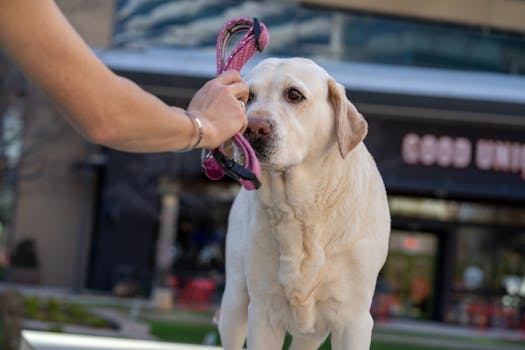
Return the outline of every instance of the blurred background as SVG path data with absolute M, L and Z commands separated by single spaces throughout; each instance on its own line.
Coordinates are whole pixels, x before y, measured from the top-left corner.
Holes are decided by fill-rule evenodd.
M 365 142 L 376 160 L 387 187 L 392 218 L 390 253 L 379 279 L 372 311 L 378 328 L 372 348 L 406 349 L 469 348 L 467 339 L 483 337 L 488 344 L 475 343 L 475 349 L 525 348 L 525 79 L 525 0 L 429 0 L 423 1 L 307 0 L 303 1 L 179 0 L 65 0 L 56 2 L 83 37 L 109 67 L 170 104 L 186 107 L 194 92 L 215 74 L 215 40 L 223 24 L 235 17 L 259 17 L 269 28 L 270 43 L 264 53 L 253 58 L 248 68 L 267 56 L 302 56 L 314 59 L 347 88 L 347 94 L 368 121 L 370 130 Z M 7 58 L 0 56 L 0 290 L 4 292 L 4 330 L 13 324 L 8 317 L 22 318 L 23 328 L 63 330 L 69 319 L 55 319 L 47 314 L 73 314 L 71 322 L 83 318 L 60 303 L 82 305 L 110 329 L 123 331 L 120 322 L 130 321 L 147 326 L 143 337 L 182 341 L 174 324 L 205 328 L 195 341 L 215 344 L 217 337 L 209 323 L 224 286 L 224 241 L 230 204 L 240 187 L 227 179 L 214 183 L 205 177 L 199 162 L 200 153 L 127 154 L 99 147 L 83 140 Z M 457 332 L 449 347 L 428 344 L 428 339 Z M 417 340 L 410 346 L 394 336 L 400 332 Z M 140 332 L 132 331 L 127 335 L 138 338 Z M 22 316 L 18 315 L 16 305 L 22 305 Z M 8 330 L 1 337 L 12 339 Z

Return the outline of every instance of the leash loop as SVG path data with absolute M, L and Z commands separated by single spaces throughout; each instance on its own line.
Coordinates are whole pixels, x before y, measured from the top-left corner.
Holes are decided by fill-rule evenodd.
M 237 18 L 230 21 L 224 25 L 217 39 L 217 75 L 227 70 L 234 69 L 240 71 L 245 64 L 254 56 L 257 51 L 262 52 L 269 40 L 269 36 L 265 25 L 256 18 Z M 241 184 L 245 189 L 250 190 L 258 189 L 261 184 L 259 180 L 260 174 L 260 164 L 249 142 L 239 133 L 233 136 L 232 141 L 244 155 L 245 165 L 244 167 L 226 156 L 223 152 L 223 146 L 211 151 L 203 149 L 201 155 L 201 162 L 207 176 L 213 180 L 218 180 L 226 174 Z M 234 35 L 242 30 L 247 32 L 235 47 L 229 57 L 225 60 L 225 52 L 228 45 Z

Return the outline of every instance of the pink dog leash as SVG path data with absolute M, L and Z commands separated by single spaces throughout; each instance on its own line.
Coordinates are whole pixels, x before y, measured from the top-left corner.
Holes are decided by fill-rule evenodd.
M 269 36 L 265 25 L 257 20 L 257 18 L 236 18 L 225 24 L 218 37 L 217 44 L 217 75 L 230 69 L 240 70 L 254 55 L 257 51 L 261 52 L 267 45 L 269 40 Z M 249 142 L 239 133 L 236 133 L 232 139 L 233 142 L 244 155 L 245 163 L 244 167 L 226 156 L 223 152 L 222 146 L 211 151 L 206 149 L 202 151 L 201 161 L 207 176 L 213 180 L 217 180 L 221 178 L 226 174 L 241 184 L 245 189 L 250 190 L 258 189 L 261 184 L 259 180 L 261 171 L 259 162 Z M 241 31 L 247 31 L 245 35 L 233 50 L 230 56 L 225 61 L 225 51 L 234 34 Z

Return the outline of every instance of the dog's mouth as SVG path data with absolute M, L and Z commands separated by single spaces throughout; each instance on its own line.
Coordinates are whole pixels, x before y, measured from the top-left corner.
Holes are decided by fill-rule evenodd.
M 267 163 L 270 159 L 273 141 L 269 138 L 264 140 L 254 137 L 249 133 L 245 133 L 244 136 L 252 147 L 257 157 L 261 163 Z
M 260 163 L 261 169 L 273 172 L 276 171 L 280 172 L 285 171 L 291 167 L 292 167 L 296 164 L 281 164 L 277 159 L 279 139 L 277 135 L 274 134 L 270 137 L 264 140 L 259 139 L 257 138 L 251 137 L 245 133 L 244 135 L 245 137 L 252 147 Z M 241 160 L 244 162 L 244 159 Z

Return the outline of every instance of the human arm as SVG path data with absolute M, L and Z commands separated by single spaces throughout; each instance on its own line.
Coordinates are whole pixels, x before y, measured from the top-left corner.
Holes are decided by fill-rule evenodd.
M 182 108 L 170 107 L 132 82 L 116 75 L 101 62 L 70 25 L 52 0 L 0 0 L 0 47 L 17 63 L 20 68 L 64 113 L 73 126 L 89 140 L 116 149 L 133 152 L 151 152 L 184 149 L 194 145 L 199 135 L 196 126 Z M 246 118 L 237 99 L 247 101 L 248 89 L 237 72 L 230 71 L 206 83 L 194 96 L 187 110 L 203 122 L 203 138 L 198 147 L 214 148 L 244 129 L 246 125 Z

